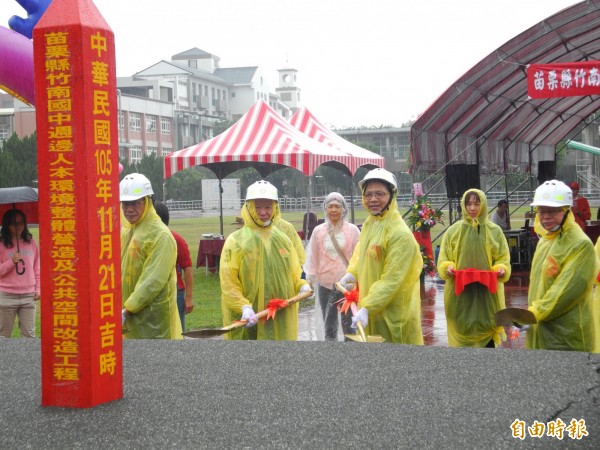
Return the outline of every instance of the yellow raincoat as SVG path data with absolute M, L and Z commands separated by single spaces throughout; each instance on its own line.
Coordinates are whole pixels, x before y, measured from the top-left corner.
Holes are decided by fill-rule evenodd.
M 487 199 L 482 191 L 475 189 L 468 189 L 461 199 L 462 218 L 447 229 L 442 240 L 437 266 L 440 277 L 445 280 L 444 295 L 445 312 L 447 323 L 449 347 L 485 347 L 492 339 L 497 346 L 506 337 L 503 327 L 495 326 L 494 313 L 505 308 L 504 283 L 510 278 L 511 272 L 509 246 L 501 228 L 488 219 Z M 492 294 L 484 284 L 476 283 L 467 284 L 459 296 L 455 296 L 455 279 L 446 273 L 450 265 L 457 270 L 471 268 L 481 270 L 489 270 L 498 271 L 501 267 L 505 272 L 504 276 L 498 277 L 497 293 Z M 480 199 L 480 212 L 474 220 L 467 213 L 465 201 L 468 192 L 476 192 Z
M 265 227 L 256 214 L 253 199 L 246 202 L 242 208 L 241 214 L 244 220 L 244 227 L 229 235 L 223 247 L 220 264 L 221 305 L 224 325 L 229 325 L 232 321 L 241 320 L 242 306 L 251 305 L 256 313 L 265 309 L 271 299 L 289 299 L 297 294 L 306 281 L 301 278 L 301 270 L 297 255 L 289 238 L 279 229 L 272 224 Z M 298 303 L 276 311 L 275 319 L 270 319 L 265 322 L 260 319 L 256 326 L 248 328 L 239 328 L 225 335 L 225 339 L 268 340 L 297 340 L 298 330 Z
M 162 222 L 155 210 L 149 197 L 145 197 L 146 205 L 143 215 L 137 223 L 131 225 L 121 213 L 121 259 L 122 293 L 125 308 L 133 314 L 125 321 L 124 327 L 129 331 L 122 336 L 126 338 L 150 338 L 183 339 L 176 298 L 176 274 L 175 269 L 177 252 L 176 244 L 171 232 Z
M 286 234 L 290 239 L 297 253 L 300 266 L 303 266 L 306 260 L 306 256 L 304 247 L 299 235 L 294 226 L 289 222 L 283 219 L 281 215 L 280 209 L 278 203 L 277 203 L 274 209 L 274 214 L 273 221 L 274 225 Z
M 394 193 L 389 209 L 378 216 L 369 215 L 362 227 L 359 242 L 356 246 L 348 267 L 348 272 L 353 274 L 358 281 L 359 293 L 359 306 L 368 309 L 368 323 L 365 331 L 369 335 L 380 335 L 388 342 L 394 343 L 424 345 L 421 324 L 420 276 L 423 265 L 420 249 L 412 233 L 402 218 L 398 210 L 396 198 Z M 368 208 L 363 197 L 363 204 Z
M 531 349 L 564 350 L 592 352 L 600 352 L 599 336 L 595 334 L 600 319 L 597 307 L 592 299 L 592 285 L 598 273 L 598 268 L 593 244 L 574 220 L 573 216 L 569 212 L 561 229 L 555 232 L 549 232 L 544 229 L 536 215 L 534 229 L 540 236 L 532 262 L 528 299 L 528 308 L 535 316 L 538 322 L 529 329 L 526 338 L 526 348 Z

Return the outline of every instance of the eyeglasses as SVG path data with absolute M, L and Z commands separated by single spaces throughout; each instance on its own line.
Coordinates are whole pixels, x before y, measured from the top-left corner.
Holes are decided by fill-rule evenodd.
M 364 193 L 364 197 L 367 199 L 374 197 L 379 200 L 384 198 L 389 195 L 389 192 L 381 191 L 377 191 L 375 192 L 366 192 Z
M 554 216 L 559 215 L 559 214 L 564 212 L 564 210 L 562 209 L 549 210 L 543 209 L 538 209 L 538 211 L 537 211 L 540 216 L 544 215 L 547 216 Z

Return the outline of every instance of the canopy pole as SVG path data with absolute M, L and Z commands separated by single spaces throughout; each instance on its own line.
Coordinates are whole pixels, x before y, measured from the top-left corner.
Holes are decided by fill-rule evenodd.
M 308 222 L 310 214 L 311 206 L 312 184 L 312 179 L 310 175 L 308 175 L 307 184 L 307 209 L 305 218 L 303 221 L 303 236 L 304 240 L 307 240 L 308 234 Z
M 223 195 L 222 180 L 223 179 L 219 178 L 219 201 L 220 221 L 220 233 L 223 238 L 224 238 L 224 234 L 223 215 Z
M 350 195 L 351 205 L 350 209 L 351 213 L 351 223 L 355 224 L 355 219 L 354 198 L 354 190 L 353 175 L 350 175 L 349 180 L 349 185 Z

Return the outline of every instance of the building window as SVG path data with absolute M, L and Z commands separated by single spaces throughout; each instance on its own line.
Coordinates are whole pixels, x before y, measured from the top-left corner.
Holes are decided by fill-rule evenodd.
M 149 133 L 156 133 L 156 116 L 153 116 L 149 115 L 151 116 L 146 116 L 146 132 Z
M 9 137 L 9 130 L 5 128 L 1 128 L 0 131 L 0 141 L 3 141 L 8 139 Z
M 123 111 L 119 111 L 119 130 L 124 130 L 125 128 L 125 120 L 124 113 Z
M 130 131 L 141 131 L 141 118 L 140 114 L 136 113 L 130 113 L 129 119 L 129 123 Z
M 158 154 L 158 148 L 156 147 L 147 147 L 146 152 L 147 156 L 156 155 Z
M 171 133 L 171 123 L 170 119 L 166 118 L 161 118 L 161 134 L 166 135 L 170 135 Z
M 172 153 L 172 149 L 170 148 L 163 148 L 162 151 L 162 155 L 163 157 L 171 153 Z
M 132 163 L 141 161 L 142 155 L 142 150 L 141 146 L 132 146 L 130 152 L 131 161 Z

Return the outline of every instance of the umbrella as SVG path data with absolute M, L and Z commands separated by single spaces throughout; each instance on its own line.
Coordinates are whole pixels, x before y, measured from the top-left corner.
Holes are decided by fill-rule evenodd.
M 39 223 L 38 202 L 38 190 L 34 188 L 26 186 L 21 187 L 0 188 L 0 219 L 8 209 L 17 208 L 24 212 L 27 217 L 28 224 Z
M 38 202 L 38 194 L 37 189 L 25 186 L 22 187 L 0 188 L 0 219 L 9 209 L 19 209 L 26 215 L 28 224 L 33 223 L 39 223 Z M 16 263 L 16 268 L 17 274 L 22 275 L 25 271 L 24 267 L 19 270 L 19 263 Z M 17 252 L 20 252 L 19 243 L 17 239 Z

